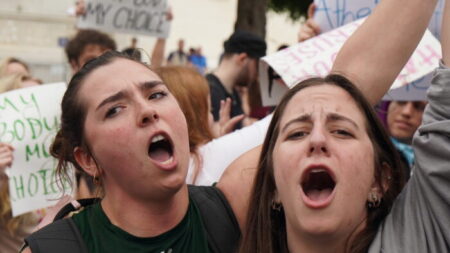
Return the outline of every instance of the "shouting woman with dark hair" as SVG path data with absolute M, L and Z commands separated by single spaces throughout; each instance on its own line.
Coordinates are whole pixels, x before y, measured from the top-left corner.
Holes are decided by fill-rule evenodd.
M 100 202 L 93 204 L 66 220 L 60 220 L 35 233 L 26 240 L 34 253 L 61 251 L 77 246 L 80 252 L 234 252 L 240 234 L 235 215 L 241 215 L 232 190 L 239 187 L 244 182 L 223 180 L 217 187 L 188 187 L 185 183 L 189 160 L 189 140 L 186 120 L 178 104 L 158 75 L 140 63 L 113 52 L 108 52 L 87 64 L 72 78 L 62 102 L 61 129 L 54 144 L 52 154 L 59 159 L 57 171 L 61 176 L 73 165 L 91 175 L 102 188 L 104 193 Z M 408 31 L 407 35 L 396 35 L 373 44 L 376 56 L 360 47 L 366 43 L 355 34 L 356 42 L 349 41 L 352 52 L 345 50 L 337 59 L 335 69 L 349 76 L 356 75 L 364 85 L 361 89 L 376 102 L 398 73 L 419 41 L 436 1 L 410 0 L 383 0 L 378 11 L 362 25 L 359 33 L 370 37 L 394 34 L 399 29 Z M 324 91 L 326 98 L 330 98 L 330 92 L 339 92 L 328 108 L 322 107 L 314 101 L 318 87 L 308 87 L 303 90 L 311 93 L 305 98 L 312 102 L 310 108 L 301 104 L 295 111 L 302 113 L 302 117 L 291 119 L 292 113 L 279 115 L 283 133 L 300 122 L 308 122 L 323 131 L 322 115 L 336 126 L 346 125 L 344 129 L 335 127 L 332 134 L 353 151 L 348 153 L 340 151 L 335 163 L 351 166 L 351 171 L 357 173 L 362 158 L 366 158 L 367 171 L 350 176 L 348 171 L 343 178 L 337 171 L 334 180 L 331 165 L 313 165 L 309 171 L 326 174 L 336 189 L 341 188 L 340 178 L 348 179 L 365 191 L 374 190 L 373 208 L 380 204 L 375 199 L 388 191 L 390 177 L 397 181 L 395 163 L 388 159 L 375 157 L 377 148 L 370 140 L 365 117 L 348 94 L 336 87 L 320 86 Z M 277 199 L 285 206 L 285 200 L 297 201 L 290 194 L 293 180 L 299 175 L 294 169 L 295 175 L 284 174 L 286 191 L 280 191 Z M 359 205 L 354 203 L 356 218 L 349 224 L 343 222 L 342 227 L 355 227 L 354 222 L 363 217 L 365 201 L 355 192 Z M 304 132 L 290 134 L 285 142 L 295 144 L 289 152 L 302 145 L 296 142 L 305 136 Z M 386 27 L 386 16 L 399 9 L 403 10 L 396 15 L 400 21 Z M 380 51 L 396 58 L 386 63 L 385 57 L 378 57 Z M 314 199 L 323 200 L 321 196 L 313 192 L 312 205 L 320 205 Z M 71 232 L 76 235 L 69 241 L 63 231 Z M 292 246 L 291 231 L 287 230 L 288 246 Z M 67 230 L 54 229 L 63 223 L 68 224 Z M 285 158 L 273 156 L 274 160 L 282 163 Z M 361 60 L 366 63 L 368 70 L 361 67 Z M 315 152 L 326 152 L 319 145 Z M 304 153 L 295 155 L 305 156 L 312 150 L 308 149 Z M 292 109 L 292 103 L 287 103 L 286 110 Z M 340 190 L 335 195 L 345 199 Z M 317 134 L 317 143 L 321 143 L 321 136 Z M 344 193 L 349 193 L 350 189 L 344 186 Z M 301 91 L 293 99 L 305 94 Z M 246 220 L 239 220 L 242 228 Z M 278 125 L 279 120 L 274 120 L 272 125 Z M 291 252 L 298 252 L 297 248 L 292 248 Z M 276 145 L 274 151 L 282 149 Z M 293 155 L 292 161 L 299 159 Z M 339 244 L 333 245 L 342 250 Z

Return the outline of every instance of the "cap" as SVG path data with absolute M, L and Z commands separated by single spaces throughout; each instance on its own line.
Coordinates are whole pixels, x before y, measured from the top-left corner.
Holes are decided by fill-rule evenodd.
M 225 53 L 246 53 L 249 57 L 254 58 L 259 58 L 265 56 L 267 46 L 265 41 L 260 37 L 256 35 L 249 32 L 243 31 L 237 31 L 232 34 L 228 40 L 224 42 L 224 47 Z

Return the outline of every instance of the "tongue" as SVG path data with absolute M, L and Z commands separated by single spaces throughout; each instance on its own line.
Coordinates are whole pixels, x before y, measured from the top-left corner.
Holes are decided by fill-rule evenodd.
M 161 162 L 168 161 L 166 160 L 170 159 L 170 155 L 168 151 L 162 148 L 158 148 L 151 150 L 149 154 L 151 158 L 157 161 Z
M 307 197 L 313 201 L 322 201 L 328 198 L 332 191 L 330 188 L 325 188 L 327 189 L 319 190 L 308 190 L 306 193 Z

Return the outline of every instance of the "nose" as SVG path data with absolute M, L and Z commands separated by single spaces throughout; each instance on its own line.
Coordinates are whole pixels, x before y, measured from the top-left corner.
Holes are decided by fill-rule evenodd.
M 155 122 L 157 122 L 159 118 L 159 116 L 156 110 L 152 107 L 148 105 L 142 104 L 144 105 L 140 105 L 137 119 L 138 121 L 138 126 L 143 127 Z
M 328 156 L 329 154 L 329 150 L 327 146 L 327 138 L 325 130 L 321 127 L 315 126 L 310 134 L 310 140 L 309 155 L 324 155 Z
M 402 115 L 406 117 L 411 117 L 412 113 L 413 115 L 414 106 L 412 102 L 408 102 L 404 104 L 401 110 Z

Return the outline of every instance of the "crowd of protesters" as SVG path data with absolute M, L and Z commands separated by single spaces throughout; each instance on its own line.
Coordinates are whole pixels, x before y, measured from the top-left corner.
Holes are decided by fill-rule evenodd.
M 305 79 L 289 89 L 276 106 L 263 108 L 259 96 L 258 61 L 268 53 L 265 40 L 249 32 L 237 30 L 223 42 L 223 52 L 218 68 L 209 70 L 201 46 L 186 51 L 184 39 L 180 39 L 176 50 L 165 56 L 166 39 L 157 38 L 148 63 L 142 63 L 143 53 L 136 38 L 131 39 L 131 45 L 119 52 L 115 41 L 107 33 L 90 29 L 77 30 L 64 49 L 73 73 L 61 103 L 61 125 L 48 152 L 57 160 L 56 174 L 61 180 L 75 173 L 73 199 L 65 196 L 55 207 L 12 217 L 7 171 L 14 163 L 14 146 L 0 141 L 0 252 L 165 252 L 278 253 L 289 252 L 449 252 L 450 246 L 450 107 L 450 1 L 445 3 L 442 27 L 442 61 L 434 73 L 425 101 L 380 101 L 420 42 L 438 0 L 384 0 L 346 42 L 337 55 L 329 76 Z M 29 66 L 20 59 L 9 57 L 0 63 L 0 93 L 42 84 L 41 80 L 33 77 Z M 313 3 L 309 10 L 309 17 L 300 29 L 299 42 L 313 38 L 322 32 L 313 19 L 314 7 Z M 273 69 L 269 69 L 271 78 L 281 78 Z

